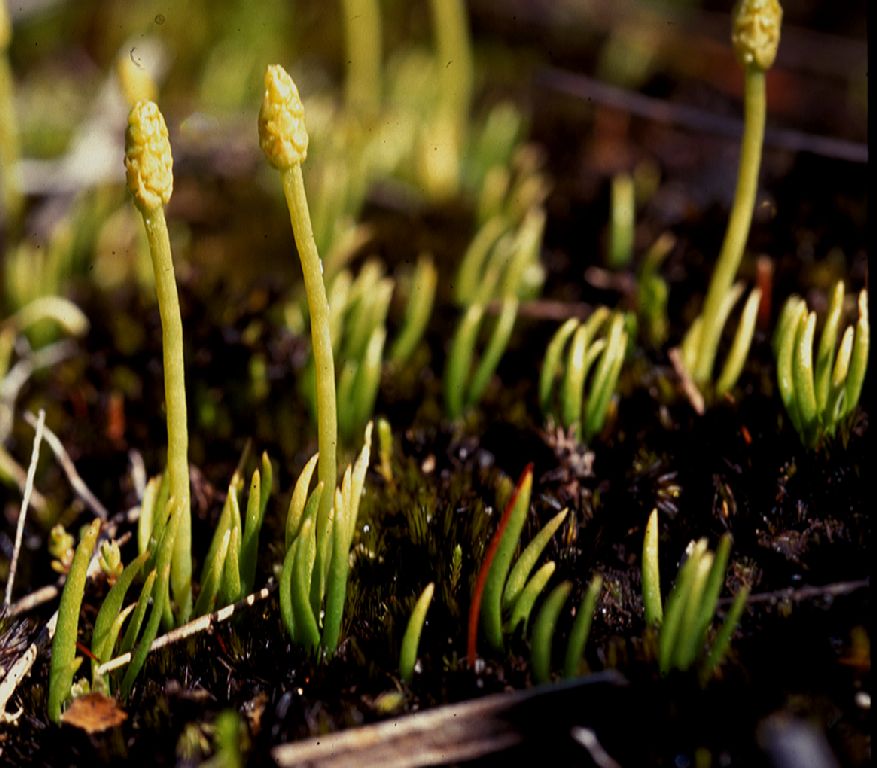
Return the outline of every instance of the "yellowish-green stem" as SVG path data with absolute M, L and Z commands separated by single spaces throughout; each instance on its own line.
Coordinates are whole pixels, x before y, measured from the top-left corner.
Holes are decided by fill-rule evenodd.
M 696 384 L 703 391 L 710 381 L 722 328 L 720 309 L 723 300 L 733 283 L 742 258 L 749 231 L 755 202 L 763 139 L 766 107 L 765 88 L 765 71 L 752 64 L 745 66 L 744 107 L 744 128 L 737 182 L 733 204 L 722 248 L 711 280 L 702 315 L 703 320 L 694 368 L 691 373 Z
M 317 534 L 319 539 L 325 535 L 330 517 L 336 481 L 337 418 L 334 363 L 330 333 L 329 307 L 322 275 L 322 264 L 315 244 L 300 163 L 296 163 L 282 172 L 283 185 L 302 268 L 308 305 L 315 367 L 319 457 L 318 462 L 318 478 L 327 490 L 322 495 L 318 512 Z
M 183 332 L 174 269 L 164 211 L 162 206 L 142 210 L 152 261 L 161 322 L 168 439 L 167 459 L 170 496 L 179 501 L 180 522 L 174 546 L 171 571 L 171 583 L 180 623 L 185 622 L 191 614 L 192 603 L 191 522 L 188 453 L 187 413 L 184 374 Z

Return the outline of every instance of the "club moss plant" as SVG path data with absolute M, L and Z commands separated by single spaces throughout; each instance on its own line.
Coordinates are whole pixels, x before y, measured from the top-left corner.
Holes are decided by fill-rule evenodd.
M 530 638 L 531 648 L 531 670 L 535 681 L 541 683 L 549 681 L 551 677 L 551 660 L 557 625 L 559 618 L 573 586 L 571 581 L 564 581 L 553 589 L 543 602 L 534 622 Z M 589 584 L 575 614 L 575 619 L 567 641 L 564 659 L 563 676 L 568 678 L 578 676 L 587 666 L 583 658 L 596 604 L 602 588 L 602 578 L 596 574 Z
M 336 650 L 340 637 L 343 614 L 346 600 L 351 548 L 356 530 L 356 521 L 370 457 L 372 426 L 371 422 L 366 426 L 363 447 L 353 466 L 348 465 L 339 488 L 334 489 L 334 494 L 328 493 L 321 480 L 305 502 L 309 483 L 313 473 L 314 458 L 305 466 L 296 483 L 288 512 L 286 528 L 289 543 L 279 578 L 279 598 L 282 621 L 293 642 L 314 654 L 319 647 L 329 656 Z M 332 512 L 327 529 L 321 532 L 318 523 L 318 506 L 327 494 L 333 496 Z
M 69 697 L 74 675 L 78 665 L 75 660 L 80 609 L 84 592 L 87 572 L 101 526 L 101 520 L 95 520 L 83 530 L 76 548 L 58 608 L 58 619 L 52 643 L 51 663 L 48 702 L 48 712 L 50 719 L 56 723 L 60 721 L 63 705 Z
M 609 405 L 615 391 L 625 357 L 628 337 L 623 314 L 599 306 L 584 323 L 572 317 L 561 325 L 547 346 L 539 382 L 539 401 L 544 414 L 574 432 L 582 440 L 589 441 L 603 429 Z M 588 381 L 592 366 L 593 373 Z M 558 378 L 560 382 L 555 393 Z M 566 360 L 562 363 L 565 352 Z
M 481 565 L 470 605 L 468 651 L 469 666 L 473 666 L 476 658 L 476 643 L 479 618 L 484 635 L 493 650 L 502 650 L 505 636 L 515 631 L 521 623 L 526 629 L 529 618 L 537 599 L 547 584 L 556 567 L 553 562 L 546 563 L 531 576 L 532 570 L 551 538 L 566 518 L 568 510 L 563 510 L 552 518 L 538 533 L 512 564 L 528 512 L 532 485 L 532 465 L 527 465 L 506 504 Z M 503 615 L 510 617 L 503 623 Z
M 186 394 L 184 373 L 183 332 L 172 257 L 164 209 L 170 199 L 173 188 L 172 154 L 165 121 L 157 105 L 150 101 L 140 101 L 130 111 L 126 135 L 126 154 L 125 161 L 128 187 L 143 218 L 151 255 L 162 329 L 162 341 L 168 440 L 167 469 L 170 496 L 174 498 L 180 517 L 179 527 L 171 568 L 171 580 L 179 623 L 185 622 L 192 612 L 192 592 L 191 525 Z
M 317 537 L 323 540 L 327 536 L 333 500 L 332 490 L 336 484 L 337 412 L 336 408 L 335 371 L 329 321 L 329 307 L 322 275 L 322 265 L 314 240 L 301 167 L 307 155 L 308 135 L 304 120 L 304 109 L 296 86 L 289 74 L 280 65 L 271 65 L 266 69 L 264 97 L 259 115 L 259 129 L 260 145 L 270 164 L 281 172 L 283 186 L 302 269 L 310 318 L 312 345 L 315 367 L 319 457 L 318 477 L 327 491 L 321 500 L 317 521 Z M 318 551 L 317 562 L 321 570 L 326 567 Z
M 723 535 L 715 552 L 710 552 L 705 538 L 690 543 L 665 606 L 661 605 L 658 553 L 657 510 L 653 510 L 648 521 L 643 548 L 642 573 L 643 600 L 647 625 L 658 628 L 658 664 L 662 675 L 674 670 L 687 671 L 697 663 L 700 684 L 706 684 L 720 664 L 728 649 L 733 631 L 740 619 L 749 593 L 749 585 L 742 587 L 735 595 L 722 624 L 709 641 L 711 627 L 724 581 L 731 545 L 730 535 Z
M 858 296 L 858 318 L 855 327 L 847 325 L 838 347 L 837 341 L 843 309 L 844 293 L 843 281 L 839 281 L 834 288 L 814 359 L 816 316 L 799 296 L 790 296 L 783 308 L 774 338 L 779 393 L 789 418 L 805 445 L 816 447 L 827 437 L 833 435 L 838 427 L 855 408 L 860 396 L 866 372 L 869 349 L 868 293 L 863 289 Z
M 712 277 L 697 331 L 696 350 L 689 372 L 696 386 L 703 392 L 708 391 L 724 321 L 727 297 L 742 259 L 755 204 L 764 132 L 766 107 L 766 71 L 772 66 L 779 45 L 782 8 L 777 0 L 741 0 L 735 7 L 733 14 L 732 42 L 736 54 L 744 69 L 744 126 L 736 189 L 725 237 Z

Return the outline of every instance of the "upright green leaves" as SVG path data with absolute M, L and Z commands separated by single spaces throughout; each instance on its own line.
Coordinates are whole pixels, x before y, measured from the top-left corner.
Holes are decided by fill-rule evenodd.
M 81 534 L 61 597 L 56 628 L 52 643 L 51 664 L 48 703 L 48 715 L 55 723 L 60 721 L 63 705 L 69 697 L 76 666 L 75 660 L 79 614 L 84 591 L 89 563 L 95 547 L 101 524 L 101 520 L 94 520 Z

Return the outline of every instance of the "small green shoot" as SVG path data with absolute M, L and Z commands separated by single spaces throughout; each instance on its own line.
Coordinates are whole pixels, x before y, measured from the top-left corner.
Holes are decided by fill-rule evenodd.
M 832 435 L 854 410 L 859 400 L 866 372 L 869 349 L 868 295 L 865 289 L 858 296 L 858 319 L 855 327 L 847 326 L 837 347 L 837 341 L 843 309 L 844 291 L 843 282 L 839 280 L 834 289 L 814 359 L 816 316 L 799 296 L 790 296 L 783 308 L 774 339 L 779 393 L 789 418 L 805 445 L 815 447 Z
M 401 679 L 409 684 L 413 678 L 419 644 L 424 623 L 434 592 L 435 583 L 430 583 L 423 591 L 417 600 L 414 607 L 402 640 L 399 665 Z
M 584 324 L 572 317 L 561 325 L 547 347 L 540 378 L 539 395 L 543 413 L 556 420 L 586 441 L 590 440 L 603 429 L 611 400 L 615 391 L 625 356 L 628 336 L 623 314 L 599 307 Z M 554 393 L 559 378 L 559 392 Z

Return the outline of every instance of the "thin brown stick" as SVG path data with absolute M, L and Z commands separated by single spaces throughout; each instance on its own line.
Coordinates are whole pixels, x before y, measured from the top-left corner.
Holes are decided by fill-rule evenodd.
M 85 504 L 93 511 L 95 515 L 103 521 L 108 520 L 109 514 L 106 508 L 90 490 L 82 479 L 60 440 L 49 427 L 45 427 L 45 440 L 53 452 L 68 479 L 74 491 Z M 24 418 L 30 426 L 35 427 L 37 420 L 31 412 L 24 412 Z
M 272 583 L 256 592 L 232 604 L 195 619 L 157 638 L 150 646 L 150 653 L 212 629 L 216 625 L 229 619 L 243 608 L 251 606 L 268 598 L 277 588 L 276 583 Z M 108 661 L 98 667 L 97 674 L 102 675 L 125 666 L 131 661 L 133 655 L 129 652 Z
M 15 542 L 5 591 L 4 606 L 9 608 L 23 537 L 24 527 L 32 493 L 35 473 L 40 453 L 40 448 L 45 427 L 45 411 L 41 409 L 35 425 L 35 433 L 32 452 L 16 529 Z

